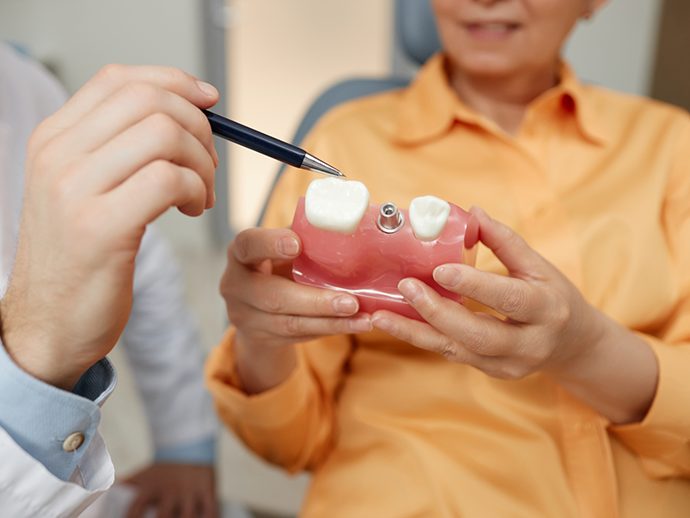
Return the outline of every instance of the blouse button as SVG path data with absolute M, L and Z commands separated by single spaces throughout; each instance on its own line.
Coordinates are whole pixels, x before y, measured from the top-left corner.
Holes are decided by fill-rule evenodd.
M 69 452 L 77 451 L 76 450 L 81 447 L 85 440 L 84 434 L 80 432 L 75 432 L 68 436 L 63 443 L 63 447 L 64 451 Z

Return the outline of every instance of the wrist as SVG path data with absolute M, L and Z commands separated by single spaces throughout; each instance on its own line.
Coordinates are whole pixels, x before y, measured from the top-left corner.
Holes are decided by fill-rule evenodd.
M 247 394 L 257 394 L 275 387 L 287 379 L 297 365 L 297 357 L 294 344 L 270 345 L 248 341 L 241 333 L 237 332 L 234 343 L 236 362 L 235 368 L 244 390 Z
M 570 345 L 560 359 L 553 363 L 545 372 L 556 381 L 560 379 L 577 379 L 582 377 L 586 378 L 591 366 L 599 364 L 608 352 L 607 347 L 612 343 L 616 342 L 615 332 L 619 326 L 594 307 L 587 305 L 588 313 L 586 317 L 577 320 L 581 321 L 582 332 L 578 333 L 579 338 Z
M 0 302 L 0 337 L 7 353 L 13 362 L 26 373 L 41 381 L 70 392 L 90 365 L 80 366 L 74 358 L 65 358 L 65 352 L 51 343 L 51 338 L 44 333 L 28 323 L 23 323 L 23 319 L 11 306 L 6 295 Z
M 655 354 L 650 346 L 633 332 L 610 319 L 597 310 L 603 325 L 597 339 L 590 342 L 580 352 L 561 364 L 555 369 L 545 372 L 550 378 L 615 424 L 624 424 L 642 421 L 647 413 L 656 393 L 659 369 Z

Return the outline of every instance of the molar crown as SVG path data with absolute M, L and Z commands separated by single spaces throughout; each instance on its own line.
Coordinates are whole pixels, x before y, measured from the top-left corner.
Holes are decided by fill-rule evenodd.
M 411 225 L 416 238 L 422 241 L 431 241 L 439 237 L 443 231 L 447 222 L 451 209 L 450 204 L 434 196 L 425 196 L 416 198 L 411 202 L 409 210 L 409 216 Z
M 348 235 L 356 231 L 364 214 L 369 207 L 369 200 L 370 196 L 367 188 L 363 183 L 355 181 L 349 181 L 329 177 L 313 180 L 309 186 L 305 198 L 305 215 L 310 224 L 320 229 Z

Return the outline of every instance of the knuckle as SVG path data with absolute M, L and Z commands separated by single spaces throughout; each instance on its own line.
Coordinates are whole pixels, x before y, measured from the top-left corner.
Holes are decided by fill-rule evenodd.
M 193 125 L 194 134 L 199 135 L 203 137 L 207 137 L 212 143 L 213 136 L 211 127 L 210 123 L 208 119 L 201 110 L 195 110 Z
M 530 352 L 530 364 L 534 366 L 540 366 L 549 361 L 553 354 L 553 350 L 551 348 L 544 346 L 540 346 Z
M 524 288 L 518 283 L 511 283 L 502 295 L 502 306 L 508 314 L 513 314 L 518 313 L 523 310 L 526 305 L 526 294 Z
M 155 191 L 163 194 L 167 197 L 173 197 L 182 187 L 182 180 L 177 167 L 167 161 L 161 160 L 156 160 L 147 166 L 147 179 L 151 186 Z
M 230 270 L 230 266 L 228 265 L 225 270 L 222 277 L 220 282 L 218 288 L 220 294 L 226 302 L 226 306 L 230 301 L 234 300 L 235 289 L 233 289 L 234 285 L 232 281 L 232 276 Z
M 448 337 L 444 337 L 439 345 L 439 349 L 438 352 L 449 361 L 457 361 L 458 357 L 458 346 L 453 340 Z
M 283 312 L 286 308 L 285 300 L 281 292 L 275 290 L 271 290 L 265 297 L 263 303 L 266 310 L 271 313 L 279 313 Z
M 124 94 L 128 97 L 132 97 L 138 101 L 142 106 L 151 107 L 156 105 L 159 103 L 161 96 L 161 91 L 152 84 L 142 81 L 135 81 L 127 84 L 124 89 Z
M 486 330 L 483 326 L 473 325 L 466 329 L 462 341 L 466 348 L 478 354 L 485 354 L 490 350 L 491 344 Z
M 32 162 L 32 170 L 42 173 L 49 171 L 55 167 L 55 151 L 50 142 L 38 150 Z
M 250 239 L 246 231 L 238 234 L 228 249 L 228 256 L 234 256 L 238 261 L 243 262 L 247 260 L 249 256 Z
M 285 336 L 292 337 L 296 337 L 302 335 L 303 331 L 303 324 L 302 320 L 299 316 L 291 315 L 284 318 L 283 332 Z
M 201 155 L 202 159 L 202 162 L 197 172 L 201 180 L 205 183 L 210 182 L 214 179 L 215 175 L 215 164 L 210 154 L 206 152 Z
M 235 293 L 231 286 L 224 280 L 221 284 L 220 292 L 225 301 L 226 311 L 229 321 L 236 325 L 239 322 L 245 320 L 244 315 L 247 312 L 243 305 L 238 301 Z
M 499 244 L 495 251 L 499 253 L 504 250 L 518 250 L 527 246 L 523 238 L 509 227 L 502 223 L 498 223 L 498 233 L 500 237 Z
M 394 335 L 399 339 L 405 342 L 413 344 L 415 343 L 415 335 L 407 327 L 403 325 L 404 326 L 398 326 Z
M 160 75 L 165 84 L 171 85 L 180 83 L 188 80 L 190 76 L 181 70 L 177 68 L 168 66 L 160 66 L 159 71 Z
M 453 291 L 457 292 L 471 299 L 476 299 L 481 297 L 485 290 L 486 284 L 487 286 L 486 273 L 471 269 L 467 269 L 462 275 L 459 282 L 455 287 Z
M 547 296 L 543 305 L 541 323 L 552 330 L 559 332 L 564 331 L 570 324 L 572 317 L 572 309 L 570 303 L 564 295 L 555 289 L 547 290 Z
M 151 115 L 147 118 L 147 122 L 151 127 L 151 131 L 163 142 L 167 144 L 174 145 L 178 143 L 181 133 L 179 124 L 171 117 L 169 115 L 159 112 Z
M 125 74 L 126 66 L 119 64 L 114 63 L 106 65 L 100 69 L 96 77 L 100 80 L 109 83 L 117 83 L 123 78 Z
M 232 290 L 224 290 L 224 295 L 226 307 L 226 312 L 230 321 L 235 324 L 243 320 L 243 313 L 241 305 L 237 303 L 235 299 L 232 295 Z
M 45 122 L 37 127 L 32 133 L 29 138 L 27 144 L 27 156 L 32 156 L 38 153 L 45 141 L 47 132 Z
M 424 312 L 424 317 L 426 321 L 432 322 L 436 321 L 442 313 L 441 307 L 435 303 L 426 303 L 422 302 L 422 305 L 418 309 Z
M 237 311 L 232 306 L 227 306 L 227 314 L 229 323 L 239 329 L 244 329 L 250 326 L 249 325 L 246 316 L 241 313 Z
M 511 248 L 516 247 L 521 247 L 526 246 L 526 242 L 524 240 L 519 234 L 503 223 L 499 223 L 501 231 L 504 240 Z

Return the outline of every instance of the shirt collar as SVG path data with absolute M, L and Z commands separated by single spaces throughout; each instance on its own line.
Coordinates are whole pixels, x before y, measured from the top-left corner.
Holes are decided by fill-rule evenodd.
M 437 54 L 424 65 L 404 94 L 404 98 L 396 129 L 396 137 L 401 143 L 417 144 L 434 139 L 446 133 L 456 121 L 471 125 L 479 126 L 491 131 L 497 131 L 496 124 L 468 107 L 459 99 L 449 83 L 445 66 L 446 61 L 444 54 Z M 587 96 L 587 92 L 570 66 L 563 62 L 560 66 L 560 81 L 558 85 L 543 94 L 530 104 L 530 110 L 539 110 L 556 102 L 559 109 L 572 113 L 580 130 L 585 138 L 597 144 L 604 144 L 609 140 L 607 132 L 597 108 Z

